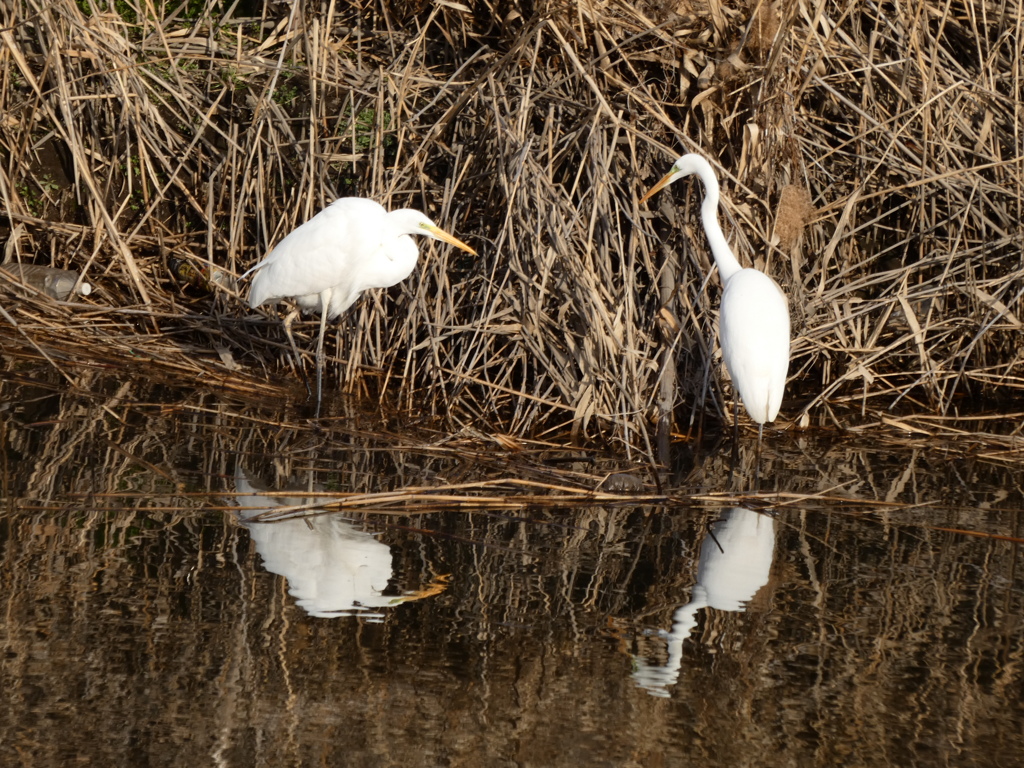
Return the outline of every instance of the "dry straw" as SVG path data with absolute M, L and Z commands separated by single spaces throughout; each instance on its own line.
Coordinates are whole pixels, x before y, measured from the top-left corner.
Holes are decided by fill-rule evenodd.
M 913 2 L 879 9 L 857 2 L 718 4 L 599 2 L 515 4 L 500 14 L 488 3 L 263 4 L 260 17 L 242 17 L 243 4 L 8 0 L 0 5 L 0 194 L 9 260 L 75 268 L 97 288 L 84 302 L 64 307 L 17 288 L 0 321 L 6 352 L 46 358 L 62 373 L 75 364 L 123 365 L 173 381 L 243 392 L 278 391 L 288 356 L 279 323 L 247 309 L 228 285 L 186 287 L 169 273 L 169 257 L 238 274 L 333 198 L 351 193 L 422 210 L 481 252 L 479 260 L 434 247 L 403 287 L 364 298 L 337 327 L 329 363 L 339 387 L 462 426 L 520 435 L 563 435 L 649 450 L 657 425 L 686 432 L 726 416 L 730 396 L 713 346 L 718 287 L 697 215 L 700 189 L 683 184 L 640 209 L 637 196 L 683 151 L 700 150 L 712 159 L 724 184 L 723 223 L 743 262 L 770 271 L 788 291 L 794 310 L 794 362 L 785 417 L 846 426 L 898 407 L 903 419 L 946 418 L 1020 392 L 1024 195 L 1024 8 L 974 3 L 964 8 Z

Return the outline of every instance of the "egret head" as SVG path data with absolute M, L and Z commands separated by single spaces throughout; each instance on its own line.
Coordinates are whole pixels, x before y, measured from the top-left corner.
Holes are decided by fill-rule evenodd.
M 401 209 L 388 214 L 399 229 L 399 234 L 421 235 L 445 242 L 471 254 L 477 255 L 476 251 L 466 244 L 437 226 L 431 219 L 421 212 L 411 209 Z
M 701 155 L 690 153 L 677 159 L 668 173 L 660 180 L 638 201 L 642 204 L 655 194 L 679 179 L 694 174 L 699 175 L 710 193 L 713 184 L 717 191 L 717 181 L 710 165 Z

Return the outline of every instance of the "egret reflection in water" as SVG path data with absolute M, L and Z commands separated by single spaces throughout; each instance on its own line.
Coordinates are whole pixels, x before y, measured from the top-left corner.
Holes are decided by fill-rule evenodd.
M 426 589 L 401 596 L 384 594 L 393 575 L 391 549 L 372 534 L 359 529 L 336 514 L 325 513 L 270 522 L 256 522 L 251 519 L 274 508 L 303 505 L 309 499 L 255 495 L 267 489 L 239 466 L 235 478 L 236 499 L 242 524 L 248 529 L 267 570 L 285 577 L 297 605 L 314 617 L 360 616 L 369 621 L 381 622 L 385 614 L 377 610 L 436 594 L 444 589 L 444 577 Z
M 667 642 L 667 662 L 659 666 L 651 665 L 642 659 L 637 659 L 633 679 L 653 695 L 668 697 L 667 688 L 677 681 L 682 659 L 683 643 L 697 624 L 697 612 L 705 608 L 736 612 L 745 610 L 747 604 L 768 581 L 775 547 L 774 519 L 768 515 L 740 507 L 728 509 L 712 526 L 702 542 L 696 580 L 690 601 L 674 612 L 671 630 L 663 635 Z

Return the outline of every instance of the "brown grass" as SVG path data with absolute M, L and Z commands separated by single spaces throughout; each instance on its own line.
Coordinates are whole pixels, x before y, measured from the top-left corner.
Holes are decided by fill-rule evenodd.
M 239 275 L 289 231 L 339 195 L 364 194 L 390 207 L 416 206 L 478 249 L 480 259 L 426 245 L 420 268 L 402 288 L 369 295 L 342 319 L 331 342 L 330 372 L 345 389 L 449 422 L 517 435 L 565 434 L 648 451 L 657 423 L 687 432 L 730 411 L 712 334 L 718 288 L 697 216 L 700 191 L 685 183 L 640 209 L 636 198 L 684 150 L 709 155 L 723 180 L 723 224 L 742 261 L 767 270 L 785 287 L 794 308 L 794 357 L 784 417 L 845 426 L 875 423 L 891 408 L 907 419 L 947 418 L 1020 393 L 1024 182 L 1022 8 L 906 3 L 879 13 L 851 0 L 820 5 L 596 2 L 470 5 L 342 4 L 325 16 L 296 4 L 271 4 L 260 18 L 244 18 L 210 2 L 192 18 L 161 4 L 117 4 L 25 0 L 0 7 L 0 203 L 8 232 L 7 259 L 83 270 L 95 289 L 90 297 L 63 306 L 21 289 L 0 320 L 6 353 L 48 358 L 62 374 L 75 364 L 130 366 L 139 373 L 240 391 L 302 386 L 291 368 L 280 324 L 247 309 L 230 288 L 185 286 L 168 271 L 169 256 Z

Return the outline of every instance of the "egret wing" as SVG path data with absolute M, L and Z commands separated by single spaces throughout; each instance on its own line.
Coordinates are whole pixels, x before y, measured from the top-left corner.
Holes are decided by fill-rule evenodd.
M 790 347 L 790 326 L 788 302 L 776 282 L 760 271 L 748 268 L 736 273 L 726 284 L 722 298 L 719 322 L 719 331 L 724 360 L 734 385 L 751 417 L 759 423 L 774 421 L 781 404 L 789 365 Z
M 251 270 L 256 272 L 249 295 L 250 306 L 255 307 L 269 301 L 295 297 L 303 306 L 317 306 L 318 295 L 329 287 L 337 293 L 348 293 L 346 289 L 357 284 L 360 255 L 378 248 L 379 237 L 374 236 L 384 222 L 385 209 L 375 202 L 361 198 L 341 198 L 286 236 L 263 261 Z

